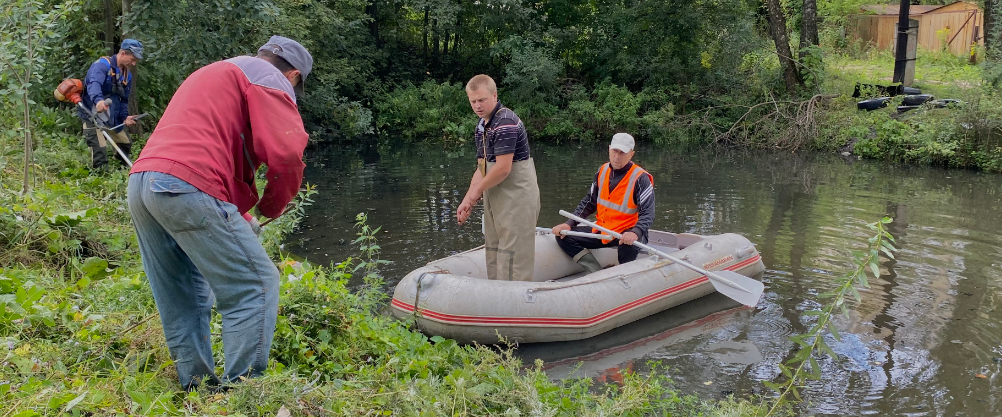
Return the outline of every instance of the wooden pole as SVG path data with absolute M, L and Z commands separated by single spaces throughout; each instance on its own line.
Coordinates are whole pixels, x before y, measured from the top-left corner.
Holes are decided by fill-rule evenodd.
M 910 0 L 901 0 L 899 8 L 899 19 L 897 31 L 897 36 L 895 54 L 895 63 L 892 82 L 898 83 L 904 81 L 907 61 L 908 37 L 909 22 Z

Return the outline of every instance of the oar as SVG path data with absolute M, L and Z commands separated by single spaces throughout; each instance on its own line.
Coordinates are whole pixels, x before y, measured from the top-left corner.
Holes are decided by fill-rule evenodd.
M 764 286 L 761 282 L 741 275 L 731 271 L 719 271 L 712 273 L 676 258 L 643 243 L 635 242 L 634 245 L 700 273 L 709 278 L 711 283 L 717 291 L 745 305 L 752 307 L 756 306 L 764 290 Z M 561 215 L 606 233 L 618 239 L 620 234 L 568 212 L 560 210 Z
M 608 235 L 595 234 L 580 232 L 566 230 L 562 230 L 560 234 L 565 235 L 582 237 L 598 239 L 605 240 L 612 240 L 616 238 Z M 536 227 L 536 231 L 540 233 L 547 234 L 553 234 L 551 229 L 540 227 Z

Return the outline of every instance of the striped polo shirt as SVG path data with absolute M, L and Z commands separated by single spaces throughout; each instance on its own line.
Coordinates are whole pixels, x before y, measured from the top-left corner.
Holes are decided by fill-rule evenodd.
M 478 159 L 484 158 L 486 153 L 486 161 L 495 163 L 497 155 L 514 154 L 513 161 L 521 161 L 530 159 L 530 152 L 527 133 L 524 124 L 516 114 L 499 102 L 492 113 L 489 123 L 485 124 L 485 119 L 480 119 L 474 135 L 474 142 L 476 146 Z

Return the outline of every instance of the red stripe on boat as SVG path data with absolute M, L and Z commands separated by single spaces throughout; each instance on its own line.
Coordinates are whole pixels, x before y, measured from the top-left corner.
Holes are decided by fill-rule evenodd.
M 580 327 L 592 325 L 617 315 L 655 301 L 668 296 L 705 283 L 710 280 L 705 276 L 696 278 L 638 299 L 589 318 L 580 318 L 510 317 L 498 317 L 455 315 L 443 313 L 428 309 L 420 309 L 421 316 L 440 322 L 464 324 L 498 324 L 511 326 L 516 325 L 557 325 L 563 327 Z M 759 254 L 753 257 L 722 269 L 728 271 L 737 271 L 758 262 L 761 258 Z M 405 312 L 414 312 L 414 306 L 394 298 L 391 302 L 392 306 Z

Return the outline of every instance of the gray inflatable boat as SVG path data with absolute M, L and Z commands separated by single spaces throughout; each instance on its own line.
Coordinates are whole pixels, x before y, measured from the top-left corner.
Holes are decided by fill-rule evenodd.
M 528 343 L 585 339 L 678 305 L 715 292 L 707 277 L 666 259 L 643 253 L 634 261 L 619 266 L 615 247 L 593 250 L 596 257 L 607 268 L 588 274 L 559 248 L 553 235 L 536 235 L 535 282 L 486 280 L 485 251 L 482 247 L 434 261 L 409 273 L 396 286 L 391 304 L 392 315 L 403 320 L 412 320 L 417 328 L 427 334 L 451 338 L 463 343 L 496 343 L 503 339 L 510 343 Z M 649 234 L 650 246 L 709 271 L 732 271 L 750 278 L 765 270 L 760 255 L 750 241 L 736 233 L 711 236 L 671 233 L 651 230 Z

